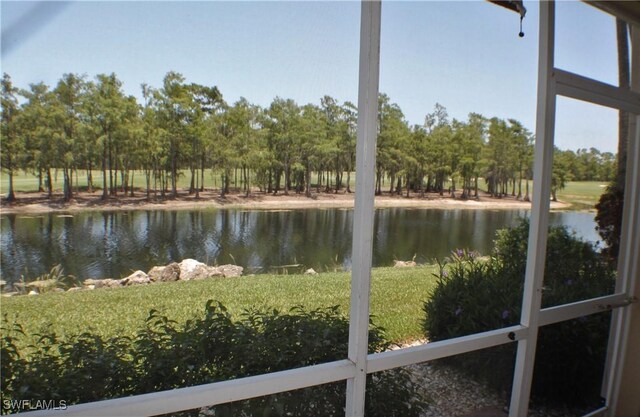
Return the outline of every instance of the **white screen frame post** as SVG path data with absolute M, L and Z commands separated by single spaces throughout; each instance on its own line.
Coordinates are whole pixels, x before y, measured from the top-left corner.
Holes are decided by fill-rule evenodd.
M 607 416 L 630 415 L 640 409 L 640 399 L 632 394 L 640 378 L 637 374 L 640 370 L 639 360 L 635 358 L 640 347 L 638 324 L 640 320 L 640 305 L 636 302 L 625 308 L 614 311 L 612 319 L 612 342 L 609 347 L 611 362 L 606 377 L 605 389 Z M 630 114 L 625 185 L 625 193 L 619 255 L 617 292 L 625 292 L 631 301 L 640 298 L 640 225 L 640 113 Z M 631 92 L 640 93 L 640 27 L 628 23 L 631 33 Z
M 539 324 L 545 265 L 549 218 L 551 180 L 555 121 L 556 92 L 554 74 L 555 1 L 541 1 L 540 5 L 537 108 L 533 195 L 523 299 L 521 314 L 521 325 L 529 330 L 526 337 L 518 341 L 518 345 L 512 390 L 509 416 L 514 417 L 527 415 L 533 372 Z
M 356 190 L 353 227 L 351 295 L 350 304 L 348 359 L 355 364 L 356 372 L 355 377 L 347 380 L 346 417 L 364 417 L 367 366 L 369 319 L 370 291 L 375 208 L 374 203 L 374 188 L 378 109 L 380 53 L 381 5 L 380 0 L 371 1 L 363 0 L 361 4 L 361 16 L 358 107 L 356 155 Z

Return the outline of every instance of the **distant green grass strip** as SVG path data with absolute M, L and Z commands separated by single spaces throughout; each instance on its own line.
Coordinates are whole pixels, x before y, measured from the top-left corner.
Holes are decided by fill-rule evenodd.
M 558 191 L 558 199 L 571 204 L 571 210 L 578 210 L 593 209 L 600 196 L 605 190 L 607 182 L 585 181 L 577 182 L 573 181 L 567 183 L 564 189 Z M 38 181 L 36 176 L 22 172 L 17 172 L 14 177 L 14 190 L 21 192 L 35 192 L 38 188 Z M 219 173 L 209 169 L 205 174 L 204 186 L 208 188 L 216 188 L 220 186 Z M 182 190 L 187 189 L 190 183 L 190 174 L 187 170 L 183 170 L 178 178 L 177 187 Z M 134 178 L 134 186 L 141 188 L 145 188 L 145 174 L 141 171 L 135 171 Z M 0 196 L 6 194 L 8 187 L 8 176 L 3 172 L 0 176 Z M 102 171 L 92 171 L 94 186 L 102 188 Z M 86 171 L 80 170 L 78 179 L 80 187 L 87 187 Z M 60 192 L 62 188 L 62 178 L 59 174 L 54 180 L 54 189 Z M 355 188 L 355 173 L 351 174 L 351 186 Z M 312 178 L 312 184 L 318 181 L 315 174 Z M 530 190 L 532 190 L 532 181 L 529 181 Z M 346 173 L 344 179 L 346 180 Z
M 604 182 L 588 181 L 583 182 L 568 182 L 564 189 L 558 191 L 558 195 L 557 196 L 560 201 L 571 203 L 571 210 L 590 210 L 595 208 L 595 204 L 599 201 L 600 196 L 604 193 L 608 184 Z
M 1 313 L 7 316 L 10 322 L 16 319 L 28 334 L 36 333 L 47 326 L 59 334 L 76 334 L 89 330 L 107 337 L 118 335 L 132 336 L 141 328 L 151 309 L 159 310 L 171 319 L 180 322 L 202 315 L 206 301 L 212 299 L 223 303 L 234 315 L 251 308 L 287 310 L 300 304 L 307 309 L 339 305 L 344 316 L 349 314 L 350 273 L 325 273 L 317 276 L 299 275 L 260 275 L 235 278 L 155 284 L 146 286 L 65 293 L 51 293 L 34 296 L 22 296 L 2 299 Z M 376 324 L 386 329 L 387 338 L 399 342 L 421 338 L 422 305 L 435 285 L 435 266 L 422 266 L 414 268 L 378 268 L 373 271 L 371 294 L 371 313 Z

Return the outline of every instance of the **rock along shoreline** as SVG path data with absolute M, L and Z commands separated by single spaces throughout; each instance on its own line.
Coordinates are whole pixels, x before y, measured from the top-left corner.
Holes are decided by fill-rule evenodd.
M 214 278 L 230 278 L 242 276 L 244 268 L 240 266 L 229 264 L 218 266 L 210 266 L 193 259 L 184 259 L 180 263 L 174 262 L 164 266 L 155 266 L 147 272 L 138 270 L 126 277 L 119 279 L 106 278 L 102 279 L 85 279 L 80 286 L 74 286 L 65 291 L 69 292 L 92 290 L 102 288 L 115 288 L 142 285 L 148 285 L 161 282 L 169 282 L 199 280 Z M 29 282 L 20 285 L 24 291 L 22 293 L 17 291 L 5 292 L 3 296 L 8 297 L 19 295 L 36 295 L 47 292 L 65 292 L 63 288 L 59 287 L 60 282 L 54 278 Z

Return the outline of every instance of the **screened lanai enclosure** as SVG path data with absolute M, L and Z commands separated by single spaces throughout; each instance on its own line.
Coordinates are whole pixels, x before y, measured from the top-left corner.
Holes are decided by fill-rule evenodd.
M 555 63 L 556 5 L 554 1 L 540 1 L 537 82 L 533 203 L 529 226 L 528 248 L 520 320 L 518 324 L 485 332 L 394 350 L 370 353 L 368 349 L 374 206 L 375 171 L 380 63 L 381 16 L 385 6 L 379 1 L 363 1 L 361 5 L 356 166 L 357 177 L 355 203 L 348 350 L 348 355 L 338 361 L 227 381 L 71 406 L 64 410 L 36 411 L 27 415 L 78 416 L 143 416 L 168 414 L 327 384 L 341 382 L 344 389 L 344 414 L 349 417 L 364 416 L 370 374 L 510 344 L 517 349 L 508 409 L 509 417 L 528 415 L 539 335 L 550 325 L 609 313 L 611 322 L 601 395 L 603 403 L 587 415 L 638 417 L 640 413 L 640 260 L 640 1 L 595 1 L 586 3 L 625 22 L 630 29 L 630 86 L 609 84 L 557 67 Z M 576 100 L 628 114 L 628 130 L 625 190 L 621 238 L 615 292 L 600 297 L 542 308 L 545 291 L 545 277 L 554 272 L 545 270 L 549 223 L 550 193 L 552 176 L 556 105 L 559 98 Z M 522 2 L 507 2 L 506 6 L 523 14 Z M 515 29 L 519 15 L 513 14 Z M 496 13 L 507 12 L 496 6 Z

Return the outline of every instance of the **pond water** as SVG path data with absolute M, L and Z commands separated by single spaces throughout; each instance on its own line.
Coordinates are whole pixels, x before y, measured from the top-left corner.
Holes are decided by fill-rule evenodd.
M 191 258 L 210 264 L 234 263 L 245 267 L 245 273 L 276 271 L 297 272 L 309 267 L 318 271 L 350 269 L 351 262 L 351 246 L 353 209 L 318 209 L 267 211 L 223 210 L 85 212 L 72 215 L 49 214 L 31 217 L 20 215 L 3 215 L 0 220 L 0 272 L 4 280 L 15 282 L 22 275 L 30 279 L 48 271 L 56 264 L 61 263 L 65 272 L 80 278 L 117 278 L 125 276 L 138 269 L 148 271 L 151 267 Z M 390 266 L 395 259 L 427 262 L 447 256 L 456 248 L 469 248 L 485 254 L 490 252 L 496 231 L 514 224 L 521 218 L 530 215 L 526 210 L 450 210 L 391 208 L 376 210 L 373 266 Z M 568 226 L 584 239 L 594 242 L 598 241 L 593 213 L 575 212 L 552 212 L 551 224 Z

